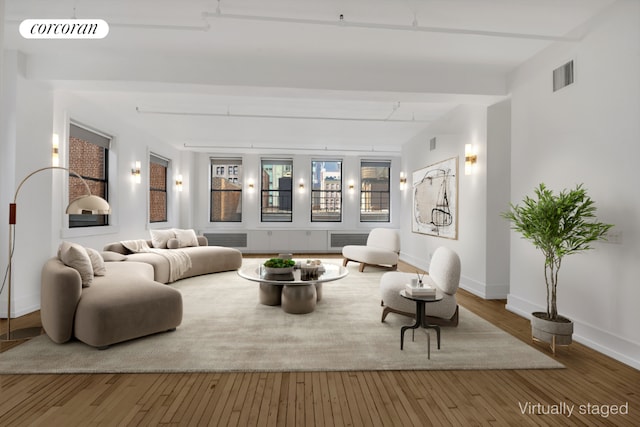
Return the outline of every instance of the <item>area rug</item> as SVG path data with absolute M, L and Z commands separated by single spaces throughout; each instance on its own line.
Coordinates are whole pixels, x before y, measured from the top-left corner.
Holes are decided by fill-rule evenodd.
M 427 337 L 423 330 L 416 331 L 414 342 L 410 331 L 406 332 L 404 350 L 400 350 L 400 326 L 412 323 L 412 319 L 393 314 L 381 323 L 379 280 L 384 271 L 372 268 L 359 273 L 356 264 L 350 264 L 348 277 L 324 284 L 323 298 L 312 313 L 301 315 L 286 314 L 279 306 L 262 306 L 258 301 L 258 284 L 241 278 L 233 271 L 180 280 L 172 285 L 182 293 L 184 304 L 183 322 L 175 332 L 163 333 L 115 345 L 101 351 L 76 341 L 60 345 L 53 343 L 45 334 L 0 355 L 0 373 L 139 373 L 267 371 L 426 370 L 513 369 L 546 369 L 564 367 L 560 363 L 536 349 L 529 346 L 461 307 L 459 327 L 442 327 L 440 350 L 436 346 L 435 332 L 431 331 L 431 359 L 427 359 Z M 258 263 L 257 259 L 245 259 L 245 264 Z

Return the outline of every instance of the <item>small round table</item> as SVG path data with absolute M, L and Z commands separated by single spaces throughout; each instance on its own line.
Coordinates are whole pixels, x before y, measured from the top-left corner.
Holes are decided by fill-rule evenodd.
M 402 297 L 416 302 L 416 313 L 415 324 L 408 326 L 403 326 L 401 329 L 401 350 L 403 350 L 404 338 L 404 334 L 406 330 L 411 329 L 415 330 L 420 327 L 427 329 L 435 329 L 437 336 L 437 345 L 440 350 L 440 326 L 428 324 L 425 317 L 425 305 L 428 303 L 440 301 L 444 298 L 440 290 L 436 290 L 436 297 L 426 297 L 412 296 L 405 292 L 405 290 L 401 290 L 400 295 Z M 428 358 L 430 358 L 430 334 L 425 330 L 428 340 Z
M 348 270 L 342 266 L 327 263 L 322 265 L 320 269 L 310 275 L 304 275 L 304 268 L 295 268 L 292 272 L 285 274 L 268 274 L 263 265 L 245 267 L 238 270 L 238 275 L 248 280 L 259 282 L 259 299 L 261 304 L 273 306 L 280 305 L 285 312 L 292 314 L 305 314 L 314 311 L 316 304 L 322 297 L 322 283 L 341 279 L 347 276 Z

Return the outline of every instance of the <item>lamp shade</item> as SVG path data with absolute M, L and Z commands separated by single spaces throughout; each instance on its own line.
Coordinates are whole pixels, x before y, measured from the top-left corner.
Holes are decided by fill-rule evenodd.
M 98 196 L 92 195 L 86 195 L 75 199 L 67 206 L 66 213 L 69 214 L 84 214 L 103 215 L 107 215 L 111 213 L 111 209 L 107 201 Z

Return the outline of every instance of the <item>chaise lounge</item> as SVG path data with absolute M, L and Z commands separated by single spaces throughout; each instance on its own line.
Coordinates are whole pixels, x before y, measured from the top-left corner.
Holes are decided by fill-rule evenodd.
M 113 344 L 156 333 L 174 330 L 181 324 L 183 310 L 181 293 L 169 286 L 164 285 L 153 280 L 154 274 L 152 265 L 136 262 L 101 262 L 100 272 L 92 270 L 91 261 L 80 267 L 77 260 L 84 248 L 79 245 L 64 242 L 62 246 L 72 246 L 76 259 L 72 263 L 59 256 L 48 260 L 43 267 L 41 278 L 41 319 L 44 330 L 51 340 L 57 343 L 63 343 L 75 338 L 91 346 L 103 349 Z

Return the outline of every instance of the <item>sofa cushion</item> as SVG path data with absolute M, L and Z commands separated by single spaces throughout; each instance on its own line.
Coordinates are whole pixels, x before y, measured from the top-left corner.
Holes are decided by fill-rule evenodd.
M 159 254 L 151 252 L 143 252 L 139 253 L 135 253 L 127 256 L 127 263 L 132 262 L 140 262 L 149 264 L 152 268 L 154 276 L 154 280 L 161 283 L 169 283 L 170 273 L 170 266 L 168 261 L 166 258 Z
M 93 286 L 83 290 L 76 308 L 73 324 L 73 333 L 80 340 L 92 346 L 99 347 L 158 332 L 162 332 L 177 327 L 182 320 L 182 300 L 180 291 L 153 281 L 154 273 L 150 264 L 126 261 L 106 263 L 107 275 L 95 278 Z
M 97 280 L 94 286 L 83 291 L 74 319 L 74 334 L 80 341 L 95 347 L 101 347 L 144 336 L 173 329 L 180 325 L 183 313 L 182 294 L 177 290 L 150 280 L 128 278 L 121 280 L 110 278 L 105 281 Z M 119 266 L 135 263 L 111 263 Z
M 195 231 L 192 229 L 184 229 L 186 230 L 178 229 L 174 229 L 175 236 L 178 241 L 180 248 L 187 247 L 193 247 L 198 246 L 198 240 Z
M 175 237 L 174 229 L 164 230 L 154 230 L 150 230 L 152 246 L 159 249 L 166 249 L 168 240 Z
M 344 257 L 354 261 L 375 265 L 385 265 L 392 266 L 398 264 L 398 254 L 392 251 L 373 246 L 352 245 L 348 245 L 343 247 L 342 253 Z
M 84 247 L 90 259 L 92 265 L 93 271 L 94 276 L 102 276 L 106 274 L 106 270 L 102 256 L 96 249 Z
M 117 252 L 109 251 L 103 251 L 101 254 L 104 261 L 107 262 L 114 262 L 125 261 L 127 258 L 127 256 Z
M 81 277 L 82 285 L 84 287 L 88 287 L 92 284 L 94 277 L 94 273 L 92 264 L 88 254 L 84 247 L 78 244 L 64 241 L 60 245 L 58 251 L 58 258 L 66 265 L 73 268 L 78 271 Z
M 199 246 L 197 247 L 190 247 L 181 249 L 188 254 L 192 262 L 192 267 L 184 273 L 183 278 L 212 273 L 235 270 L 241 267 L 242 263 L 242 254 L 238 249 L 218 246 Z

